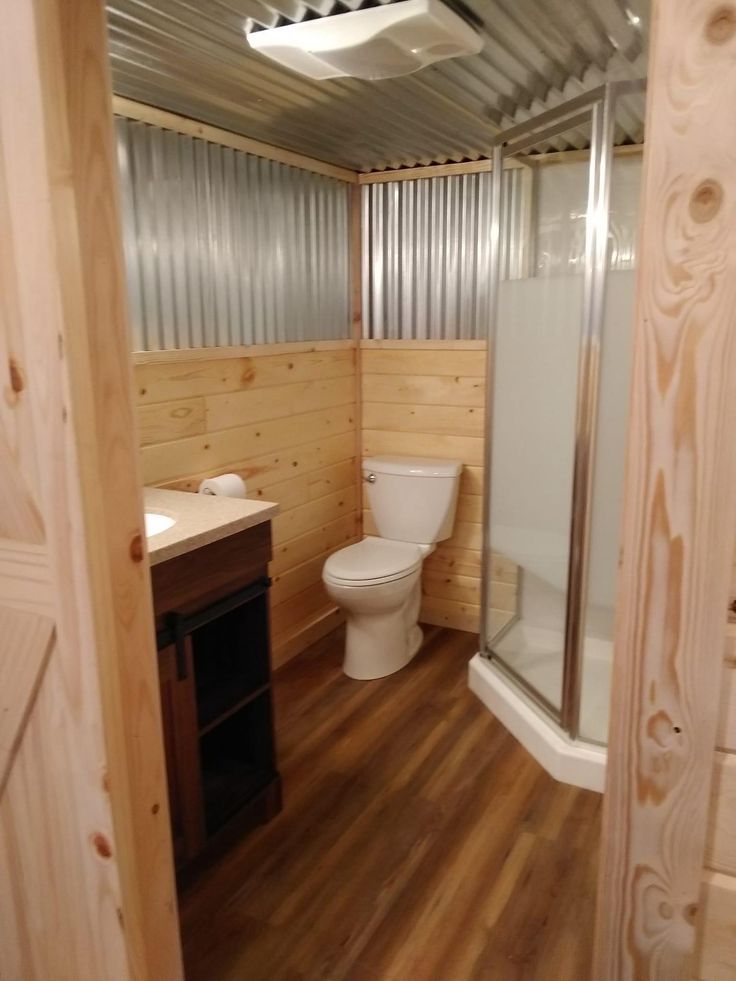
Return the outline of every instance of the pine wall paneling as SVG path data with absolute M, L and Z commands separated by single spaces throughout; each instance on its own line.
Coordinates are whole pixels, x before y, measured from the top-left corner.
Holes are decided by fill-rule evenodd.
M 194 492 L 204 477 L 226 471 L 238 472 L 246 481 L 249 497 L 276 501 L 282 510 L 273 523 L 274 546 L 271 599 L 274 664 L 285 662 L 342 621 L 326 594 L 320 577 L 325 559 L 333 551 L 361 537 L 356 474 L 356 350 L 353 341 L 327 341 L 226 350 L 180 352 L 136 355 L 135 375 L 144 483 Z
M 322 564 L 329 553 L 361 537 L 361 505 L 365 507 L 365 533 L 376 533 L 357 479 L 358 436 L 362 436 L 362 456 L 385 453 L 457 458 L 465 463 L 454 535 L 424 563 L 422 621 L 477 632 L 479 620 L 483 443 L 484 439 L 485 351 L 482 342 L 362 342 L 362 434 L 356 431 L 358 393 L 355 344 L 347 341 L 265 346 L 254 348 L 136 355 L 136 383 L 144 483 L 194 492 L 203 477 L 230 469 L 246 478 L 249 496 L 275 500 L 282 509 L 274 524 L 272 611 L 275 659 L 280 664 L 341 621 L 321 586 Z M 494 613 L 500 625 L 516 608 L 517 569 L 500 555 L 495 557 L 494 570 L 503 607 Z
M 699 977 L 708 981 L 731 981 L 736 971 L 736 625 L 733 611 L 736 594 L 736 575 L 734 575 L 722 673 L 721 698 L 711 790 L 704 874 L 701 898 L 701 914 L 697 956 Z

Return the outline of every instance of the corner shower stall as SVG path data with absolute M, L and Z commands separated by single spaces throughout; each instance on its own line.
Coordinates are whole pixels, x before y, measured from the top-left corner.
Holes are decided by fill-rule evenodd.
M 470 687 L 556 778 L 593 789 L 603 790 L 613 642 L 613 627 L 628 404 L 636 236 L 641 158 L 617 149 L 617 118 L 627 111 L 627 99 L 641 99 L 643 80 L 609 83 L 502 133 L 495 142 L 492 177 L 486 455 L 480 649 L 470 666 Z M 500 561 L 517 566 L 517 612 L 498 617 L 496 591 L 504 587 L 493 570 Z M 514 168 L 522 170 L 534 187 L 526 213 L 527 228 L 519 230 L 519 210 L 508 194 L 515 185 L 503 176 Z M 554 150 L 559 139 L 570 133 L 590 144 L 585 154 L 559 154 L 566 166 L 540 165 L 535 151 Z M 518 256 L 523 241 L 521 270 L 509 275 L 509 252 Z

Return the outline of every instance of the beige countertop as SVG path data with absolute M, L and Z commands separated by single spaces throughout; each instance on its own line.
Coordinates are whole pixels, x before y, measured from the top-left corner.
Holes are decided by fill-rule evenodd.
M 144 487 L 144 509 L 177 519 L 171 528 L 147 538 L 150 565 L 157 564 L 247 529 L 273 518 L 279 511 L 278 505 L 271 502 L 239 499 L 148 487 Z

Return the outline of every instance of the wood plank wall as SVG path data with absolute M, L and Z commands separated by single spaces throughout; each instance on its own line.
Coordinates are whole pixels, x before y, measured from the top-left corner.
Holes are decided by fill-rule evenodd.
M 485 432 L 485 343 L 481 341 L 365 341 L 361 342 L 362 442 L 363 456 L 390 454 L 460 459 L 464 464 L 454 535 L 426 560 L 423 575 L 422 621 L 477 633 L 479 627 L 482 526 L 483 461 Z M 495 595 L 499 609 L 493 611 L 494 626 L 502 626 L 516 611 L 517 567 L 501 556 L 494 556 Z M 364 527 L 366 535 L 376 532 L 365 498 Z
M 247 482 L 248 497 L 277 501 L 282 510 L 274 522 L 273 586 L 271 591 L 274 663 L 282 664 L 339 623 L 341 618 L 325 593 L 320 576 L 324 560 L 331 552 L 360 538 L 360 511 L 357 498 L 356 351 L 353 341 L 328 341 L 233 349 L 218 349 L 136 355 L 135 373 L 144 484 L 195 492 L 202 478 L 226 471 L 238 472 Z
M 698 955 L 698 977 L 710 981 L 729 981 L 736 976 L 736 621 L 732 602 L 726 640 L 721 690 L 721 705 L 714 763 L 705 869 L 701 902 L 702 911 Z M 731 597 L 736 598 L 736 565 Z

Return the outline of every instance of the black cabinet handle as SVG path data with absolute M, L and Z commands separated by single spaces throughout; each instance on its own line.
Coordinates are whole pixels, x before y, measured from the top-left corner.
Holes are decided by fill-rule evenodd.
M 187 676 L 187 666 L 185 636 L 193 631 L 264 594 L 272 584 L 270 577 L 262 577 L 247 587 L 234 593 L 196 613 L 187 615 L 173 612 L 166 617 L 166 626 L 157 632 L 157 649 L 160 650 L 173 644 L 176 648 L 177 670 L 177 678 L 183 681 Z

